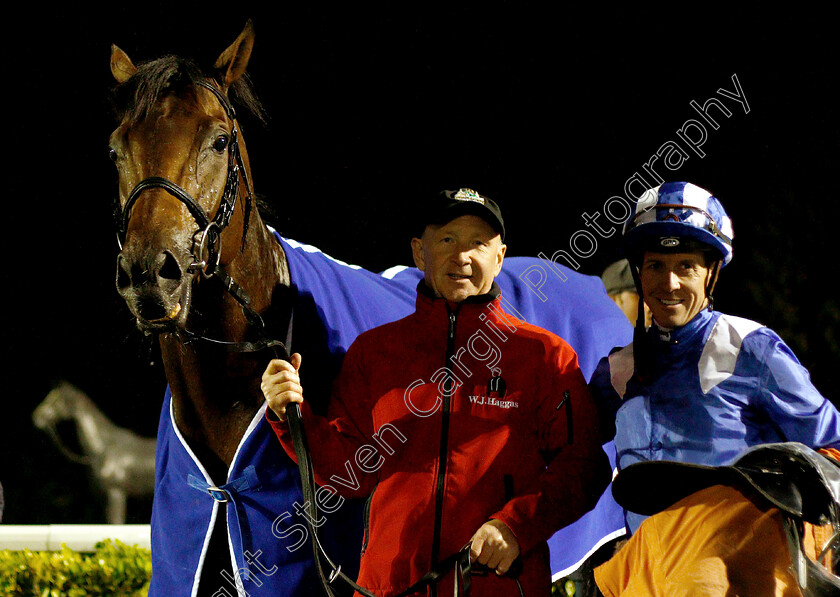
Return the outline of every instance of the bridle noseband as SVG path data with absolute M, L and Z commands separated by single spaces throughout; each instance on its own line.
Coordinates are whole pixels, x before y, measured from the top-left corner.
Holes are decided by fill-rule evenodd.
M 197 243 L 199 249 L 190 267 L 190 271 L 199 271 L 208 278 L 218 271 L 221 249 L 221 233 L 229 225 L 238 197 L 240 175 L 244 180 L 247 192 L 245 207 L 245 214 L 241 244 L 243 249 L 249 224 L 253 198 L 253 193 L 242 158 L 238 142 L 238 130 L 236 124 L 236 112 L 229 100 L 217 87 L 207 80 L 201 80 L 196 84 L 214 93 L 233 125 L 227 149 L 228 153 L 228 165 L 225 185 L 216 214 L 212 220 L 199 203 L 183 188 L 171 180 L 158 176 L 153 176 L 142 180 L 133 188 L 124 206 L 120 206 L 119 198 L 116 199 L 115 216 L 117 231 L 117 240 L 121 250 L 124 243 L 133 205 L 145 190 L 157 188 L 163 189 L 186 206 L 199 227 L 193 237 L 201 235 Z

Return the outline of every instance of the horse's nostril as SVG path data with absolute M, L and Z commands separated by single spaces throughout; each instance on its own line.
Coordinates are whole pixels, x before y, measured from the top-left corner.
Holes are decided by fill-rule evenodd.
M 144 286 L 158 287 L 165 292 L 174 291 L 181 282 L 183 274 L 181 266 L 176 258 L 169 251 L 163 251 L 153 260 L 134 260 L 121 254 L 118 258 L 117 263 L 116 285 L 118 290 L 124 293 L 132 289 L 137 289 Z
M 164 261 L 160 268 L 158 275 L 162 278 L 172 280 L 180 280 L 182 275 L 182 270 L 177 260 L 172 254 L 168 252 L 164 252 Z

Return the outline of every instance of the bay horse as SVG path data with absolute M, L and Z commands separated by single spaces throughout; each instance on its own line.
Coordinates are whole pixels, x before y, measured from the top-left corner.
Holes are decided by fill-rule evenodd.
M 149 595 L 314 595 L 321 591 L 312 556 L 304 547 L 310 538 L 303 520 L 312 514 L 302 496 L 296 465 L 283 451 L 266 421 L 260 378 L 268 360 L 292 349 L 307 356 L 301 374 L 312 407 L 323 412 L 331 384 L 350 343 L 363 331 L 412 313 L 421 271 L 400 267 L 378 274 L 335 260 L 313 247 L 284 238 L 266 225 L 256 204 L 248 155 L 232 100 L 260 115 L 261 109 L 244 76 L 255 38 L 251 22 L 207 72 L 185 58 L 168 56 L 137 65 L 118 47 L 112 46 L 110 67 L 117 82 L 114 95 L 118 126 L 110 137 L 110 153 L 120 177 L 115 213 L 120 252 L 117 259 L 116 287 L 143 332 L 157 335 L 168 385 L 159 422 L 152 528 L 153 575 Z M 633 332 L 626 318 L 607 296 L 599 279 L 536 258 L 508 258 L 498 280 L 510 313 L 562 335 L 576 350 L 587 379 L 600 357 L 630 341 Z M 313 521 L 324 531 L 324 543 L 351 577 L 358 563 L 362 529 L 361 504 L 348 504 Z
M 214 75 L 206 76 L 193 62 L 169 56 L 138 67 L 117 46 L 112 47 L 111 70 L 118 83 L 115 99 L 120 124 L 110 137 L 110 154 L 119 172 L 118 231 L 121 247 L 117 263 L 116 287 L 144 332 L 157 334 L 169 389 L 172 425 L 198 464 L 208 487 L 223 486 L 242 440 L 264 403 L 258 380 L 268 358 L 257 350 L 226 350 L 247 344 L 258 320 L 260 327 L 272 325 L 277 288 L 289 287 L 289 276 L 281 246 L 274 241 L 253 205 L 248 154 L 227 94 L 237 94 L 250 107 L 259 109 L 243 78 L 255 34 L 249 22 L 235 42 L 220 55 Z M 236 590 L 242 589 L 233 571 L 238 563 L 229 553 L 225 524 L 216 524 L 218 509 L 228 509 L 225 500 L 208 493 L 212 503 L 211 521 L 205 536 L 183 538 L 183 542 L 197 542 L 201 552 L 186 594 L 215 595 L 230 577 Z M 178 575 L 179 562 L 155 559 L 155 568 L 171 567 L 176 571 L 157 574 L 151 591 L 169 595 L 192 574 Z M 153 511 L 153 534 L 157 512 L 164 521 L 176 514 L 162 511 L 157 494 Z M 164 446 L 158 453 L 159 484 L 165 462 Z M 164 534 L 177 531 L 177 525 L 161 527 Z M 190 563 L 195 558 L 178 551 L 179 557 Z M 247 294 L 236 282 L 247 278 Z M 160 546 L 174 538 L 161 536 Z
M 188 59 L 168 56 L 136 66 L 122 49 L 112 46 L 111 71 L 117 81 L 113 100 L 120 126 L 110 136 L 110 156 L 117 166 L 120 187 L 115 212 L 119 250 L 115 286 L 144 333 L 157 335 L 168 386 L 161 413 L 156 461 L 156 484 L 152 518 L 153 595 L 316 594 L 320 581 L 299 537 L 307 533 L 301 517 L 307 515 L 297 471 L 264 421 L 265 402 L 259 386 L 260 376 L 270 358 L 283 355 L 294 323 L 296 348 L 316 359 L 309 378 L 313 407 L 325 396 L 347 343 L 365 329 L 403 315 L 405 300 L 384 300 L 399 309 L 380 308 L 349 316 L 347 328 L 336 336 L 310 294 L 302 299 L 303 270 L 293 288 L 286 251 L 289 247 L 262 221 L 253 190 L 248 155 L 231 97 L 259 115 L 261 109 L 244 76 L 255 38 L 251 22 L 219 57 L 209 75 Z M 354 573 L 361 542 L 361 504 L 353 504 L 330 516 L 325 541 L 349 575 Z M 301 247 L 302 257 L 312 253 Z

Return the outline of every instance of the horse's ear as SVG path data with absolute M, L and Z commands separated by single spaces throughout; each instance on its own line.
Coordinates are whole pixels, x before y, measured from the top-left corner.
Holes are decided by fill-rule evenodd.
M 229 46 L 219 57 L 214 66 L 223 76 L 222 82 L 225 89 L 227 88 L 244 74 L 250 57 L 254 42 L 254 28 L 251 20 L 249 19 L 244 28 L 234 43 Z
M 126 53 L 115 45 L 112 45 L 110 64 L 111 71 L 117 82 L 121 84 L 126 82 L 137 70 Z

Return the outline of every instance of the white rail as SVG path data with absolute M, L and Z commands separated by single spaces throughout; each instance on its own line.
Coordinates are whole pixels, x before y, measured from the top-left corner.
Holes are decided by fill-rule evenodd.
M 60 524 L 50 525 L 9 525 L 1 524 L 0 529 L 0 550 L 20 551 L 27 549 L 34 551 L 59 551 L 63 543 L 73 550 L 81 552 L 94 552 L 96 543 L 105 539 L 116 539 L 128 545 L 137 545 L 141 547 L 150 547 L 150 526 L 141 524 L 116 525 L 104 524 L 99 525 L 95 524 L 67 525 Z

